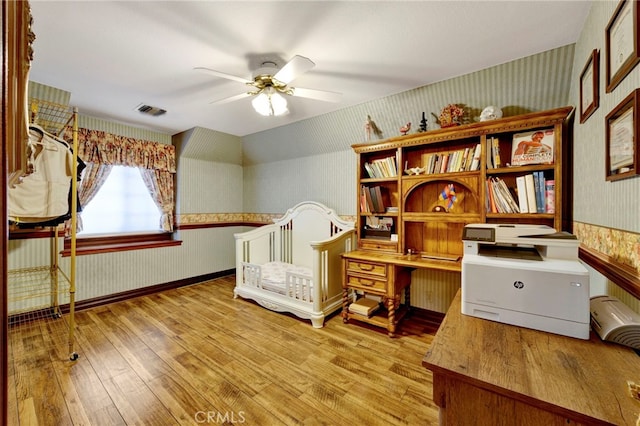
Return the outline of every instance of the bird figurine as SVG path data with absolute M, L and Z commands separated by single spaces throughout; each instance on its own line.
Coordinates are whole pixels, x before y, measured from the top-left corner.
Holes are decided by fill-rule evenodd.
M 400 130 L 401 134 L 403 135 L 407 135 L 411 128 L 411 122 L 407 122 L 407 124 L 401 127 Z

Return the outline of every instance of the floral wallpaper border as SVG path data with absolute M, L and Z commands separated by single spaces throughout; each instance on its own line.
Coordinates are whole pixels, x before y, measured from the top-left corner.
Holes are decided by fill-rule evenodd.
M 250 224 L 259 223 L 269 224 L 283 216 L 283 213 L 274 214 L 264 213 L 191 213 L 189 214 L 182 214 L 177 216 L 177 221 L 179 225 L 206 224 L 242 223 L 246 223 Z M 340 216 L 343 220 L 355 222 L 355 216 Z
M 627 231 L 579 222 L 574 222 L 573 227 L 573 232 L 583 245 L 591 249 L 611 257 L 621 264 L 629 266 L 640 272 L 640 234 Z

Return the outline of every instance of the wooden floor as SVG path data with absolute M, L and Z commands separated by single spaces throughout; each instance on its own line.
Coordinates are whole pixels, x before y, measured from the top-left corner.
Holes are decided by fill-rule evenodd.
M 11 326 L 9 349 L 9 425 L 173 425 L 177 424 L 318 425 L 437 425 L 437 409 L 432 401 L 432 375 L 420 364 L 439 325 L 416 313 L 405 319 L 396 338 L 389 338 L 384 331 L 350 323 L 345 325 L 339 315 L 331 316 L 323 329 L 313 329 L 308 321 L 269 311 L 250 301 L 233 298 L 234 275 L 199 284 L 75 313 L 74 349 L 80 355 L 77 361 L 69 361 L 69 334 L 65 318 Z

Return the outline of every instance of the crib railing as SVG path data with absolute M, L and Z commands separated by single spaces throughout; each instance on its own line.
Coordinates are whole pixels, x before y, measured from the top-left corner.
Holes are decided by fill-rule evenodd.
M 242 265 L 242 283 L 245 285 L 258 288 L 262 288 L 261 281 L 261 269 L 260 265 L 243 262 Z
M 288 297 L 305 302 L 312 302 L 314 297 L 313 292 L 313 281 L 311 277 L 291 272 L 286 272 L 285 291 Z

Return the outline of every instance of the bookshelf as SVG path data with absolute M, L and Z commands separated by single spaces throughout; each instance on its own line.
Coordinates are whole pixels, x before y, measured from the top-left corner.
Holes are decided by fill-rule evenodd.
M 359 249 L 398 254 L 420 253 L 462 256 L 461 231 L 466 224 L 482 222 L 497 223 L 527 223 L 548 225 L 558 230 L 570 230 L 570 201 L 565 189 L 571 176 L 566 161 L 569 142 L 568 123 L 572 117 L 572 106 L 392 138 L 375 144 L 357 144 L 352 146 L 358 157 L 357 177 L 358 199 L 357 222 Z M 530 138 L 542 132 L 547 134 L 544 141 L 551 153 L 552 163 L 547 163 L 548 153 L 538 159 L 544 164 L 536 163 L 535 154 L 541 152 L 528 147 Z M 530 148 L 528 158 L 533 164 L 511 166 L 512 160 L 516 158 L 515 147 L 521 144 Z M 378 189 L 383 193 L 383 208 L 367 208 L 365 193 Z M 518 183 L 530 180 L 534 181 L 529 197 Z M 387 172 L 374 174 L 370 172 L 373 164 L 385 164 Z M 528 200 L 533 200 L 534 205 L 523 208 Z M 396 170 L 387 171 L 390 163 Z M 535 181 L 539 183 L 537 191 Z

